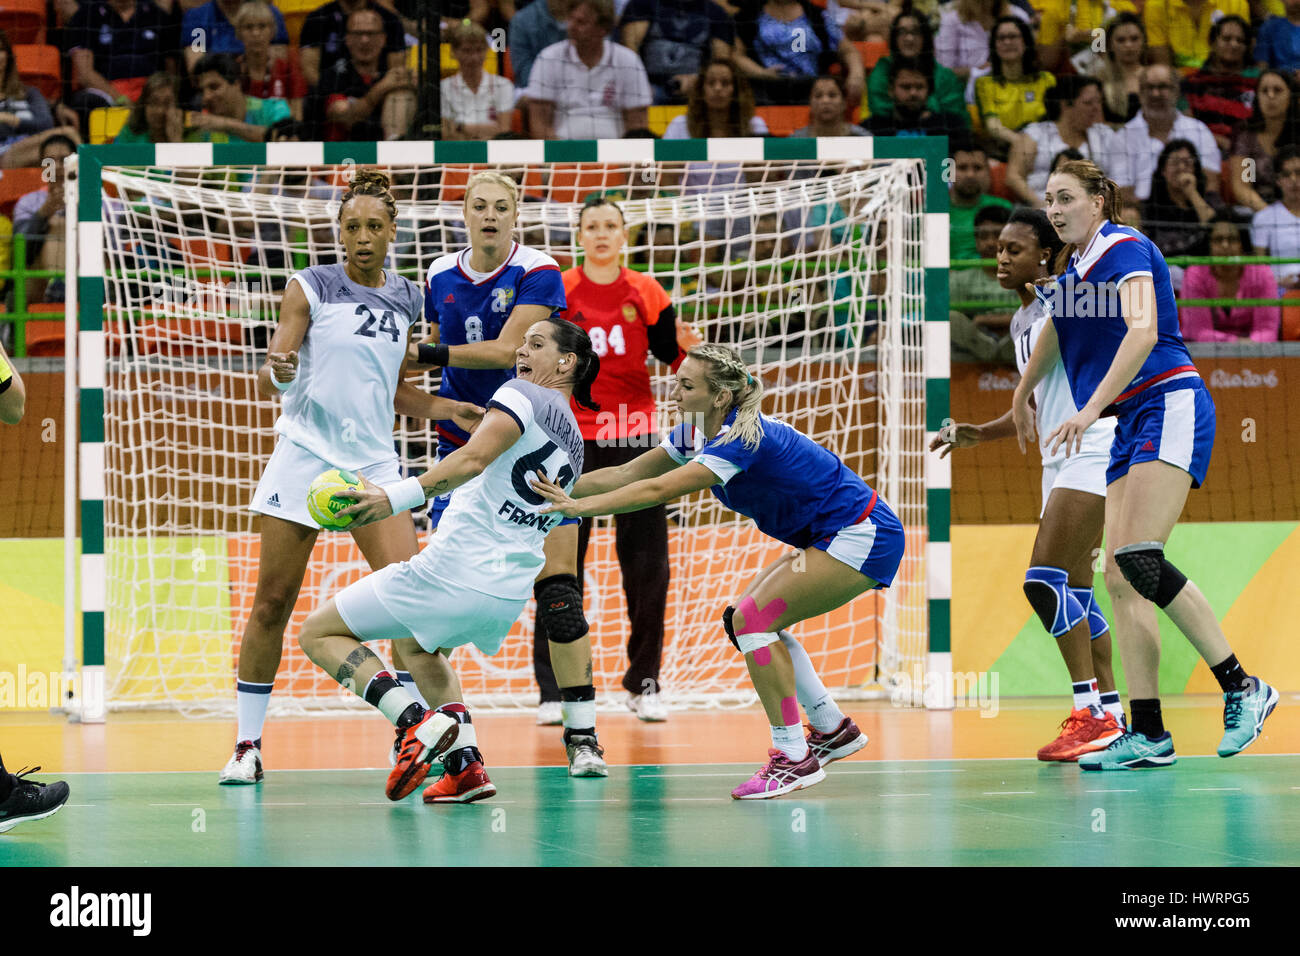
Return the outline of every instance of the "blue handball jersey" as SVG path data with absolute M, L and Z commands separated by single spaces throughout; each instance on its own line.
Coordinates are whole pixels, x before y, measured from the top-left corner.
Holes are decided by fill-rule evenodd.
M 683 423 L 674 427 L 660 445 L 679 465 L 695 460 L 718 476 L 720 483 L 710 487 L 713 494 L 725 507 L 753 519 L 761 532 L 793 547 L 804 548 L 863 519 L 877 497 L 861 478 L 849 470 L 836 455 L 785 423 L 762 415 L 763 435 L 757 447 L 750 450 L 740 438 L 722 442 L 736 415 L 733 410 L 717 437 L 709 441 L 691 424 Z
M 1196 370 L 1182 338 L 1169 270 L 1161 253 L 1149 239 L 1132 229 L 1105 221 L 1085 249 L 1071 257 L 1070 265 L 1049 299 L 1060 346 L 1061 356 L 1076 406 L 1082 408 L 1091 398 L 1109 370 L 1127 330 L 1121 307 L 1120 284 L 1131 277 L 1150 276 L 1154 282 L 1158 337 L 1155 345 L 1136 375 L 1112 402 L 1123 402 L 1149 386 L 1178 377 L 1196 378 Z
M 544 305 L 557 314 L 567 306 L 559 267 L 552 258 L 536 250 L 514 243 L 507 259 L 496 271 L 485 275 L 469 268 L 470 249 L 439 257 L 429 267 L 425 288 L 425 319 L 437 323 L 440 342 L 450 346 L 497 339 L 515 305 Z M 514 367 L 503 369 L 443 369 L 440 396 L 485 406 L 502 384 L 514 377 Z M 437 429 L 455 444 L 463 444 L 470 436 L 451 422 L 440 422 Z

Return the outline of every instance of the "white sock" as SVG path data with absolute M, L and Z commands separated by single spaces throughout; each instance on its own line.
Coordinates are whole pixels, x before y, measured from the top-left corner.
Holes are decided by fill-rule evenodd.
M 400 670 L 394 670 L 394 676 L 401 683 L 403 688 L 409 693 L 414 700 L 426 709 L 432 709 L 422 694 L 408 671 Z
M 1123 706 L 1117 691 L 1113 691 L 1100 694 L 1101 706 L 1104 712 L 1113 716 L 1122 729 L 1125 725 L 1125 719 Z
M 796 638 L 787 631 L 777 632 L 792 661 L 796 683 L 796 695 L 814 729 L 822 733 L 829 733 L 837 728 L 845 716 L 827 690 L 814 669 L 809 657 Z
M 236 742 L 255 741 L 261 738 L 267 710 L 274 682 L 268 683 L 256 683 L 237 680 L 237 721 L 238 725 Z
M 773 748 L 780 751 L 793 761 L 797 762 L 806 758 L 809 751 L 803 732 L 802 724 L 796 724 L 780 727 L 774 726 L 770 727 Z
M 1095 714 L 1101 710 L 1101 702 L 1096 680 L 1092 680 L 1072 683 L 1073 697 L 1073 706 L 1075 710 L 1089 710 Z
M 596 700 L 589 701 L 562 701 L 562 717 L 564 729 L 587 729 L 596 727 Z

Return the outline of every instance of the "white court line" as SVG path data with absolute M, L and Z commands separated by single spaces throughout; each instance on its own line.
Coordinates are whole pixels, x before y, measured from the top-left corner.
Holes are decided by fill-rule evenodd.
M 151 807 L 198 807 L 202 805 L 196 800 L 195 802 L 185 803 L 147 804 Z
M 997 791 L 993 792 L 984 792 L 984 795 L 1027 795 L 1034 794 L 1034 791 Z
M 1135 789 L 1117 789 L 1115 790 L 1086 790 L 1085 793 L 1103 793 L 1126 792 L 1139 792 Z
M 727 800 L 727 798 L 716 797 L 696 798 L 679 798 L 666 798 L 666 802 L 721 802 Z
M 922 796 L 927 797 L 932 795 L 928 793 L 903 793 L 899 794 L 881 794 L 882 797 L 907 797 Z
M 921 770 L 898 769 L 894 770 L 860 770 L 838 769 L 834 772 L 834 776 L 855 775 L 905 774 L 948 773 L 962 773 L 967 771 L 959 768 L 947 768 L 943 769 Z M 733 777 L 734 773 L 665 773 L 661 774 L 638 774 L 640 779 L 678 777 L 684 778 L 691 777 Z M 740 766 L 752 766 L 751 762 Z
M 1240 791 L 1241 788 L 1235 787 L 1224 787 L 1222 788 L 1187 788 L 1192 792 L 1228 791 Z

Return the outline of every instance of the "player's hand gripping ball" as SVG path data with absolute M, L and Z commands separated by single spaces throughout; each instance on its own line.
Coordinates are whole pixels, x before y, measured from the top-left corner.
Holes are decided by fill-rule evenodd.
M 313 480 L 307 492 L 307 508 L 311 516 L 323 529 L 340 530 L 349 526 L 353 520 L 351 516 L 340 518 L 336 513 L 356 503 L 353 499 L 337 497 L 339 491 L 362 491 L 363 484 L 359 476 L 349 471 L 338 469 L 331 469 L 324 472 Z

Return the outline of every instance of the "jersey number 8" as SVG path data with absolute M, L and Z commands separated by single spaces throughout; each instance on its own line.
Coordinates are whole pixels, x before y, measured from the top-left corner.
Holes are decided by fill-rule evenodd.
M 479 342 L 483 340 L 483 324 L 480 317 L 476 315 L 470 315 L 465 320 L 465 339 L 467 343 Z

